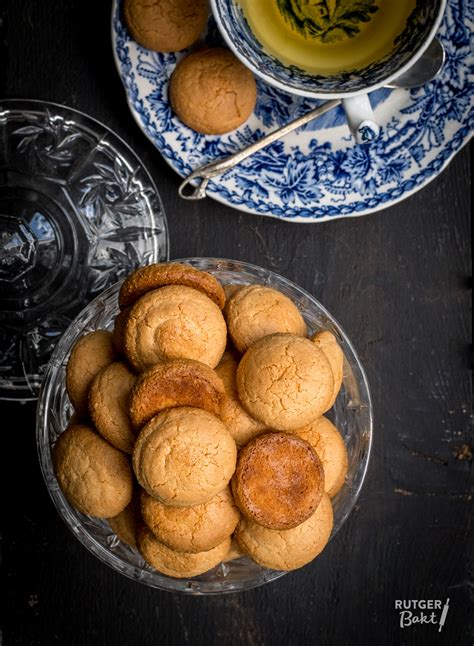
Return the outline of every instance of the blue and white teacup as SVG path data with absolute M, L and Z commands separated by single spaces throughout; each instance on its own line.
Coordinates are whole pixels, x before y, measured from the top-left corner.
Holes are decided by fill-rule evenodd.
M 379 127 L 376 123 L 367 93 L 387 85 L 414 65 L 433 40 L 440 24 L 446 5 L 445 0 L 211 0 L 212 11 L 220 31 L 229 47 L 244 64 L 268 83 L 288 92 L 317 99 L 341 99 L 350 129 L 358 142 L 368 142 L 378 137 Z

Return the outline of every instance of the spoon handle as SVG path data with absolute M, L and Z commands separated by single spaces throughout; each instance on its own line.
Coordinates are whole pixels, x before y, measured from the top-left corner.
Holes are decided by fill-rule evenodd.
M 198 200 L 206 197 L 206 190 L 210 179 L 234 167 L 253 154 L 258 151 L 288 134 L 294 130 L 300 127 L 340 105 L 341 101 L 337 99 L 327 101 L 316 108 L 292 121 L 245 148 L 221 160 L 202 166 L 191 173 L 181 184 L 178 191 L 181 197 L 188 200 Z M 192 192 L 184 192 L 188 185 L 191 185 Z M 195 180 L 201 180 L 195 187 L 191 183 Z

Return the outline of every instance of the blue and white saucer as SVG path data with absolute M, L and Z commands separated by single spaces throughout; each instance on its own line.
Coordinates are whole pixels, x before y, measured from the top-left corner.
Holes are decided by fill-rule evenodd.
M 408 197 L 436 177 L 471 136 L 474 124 L 474 58 L 469 44 L 474 22 L 474 4 L 465 0 L 449 0 L 447 10 L 438 36 L 446 49 L 447 59 L 443 72 L 436 80 L 417 90 L 383 89 L 370 94 L 375 114 L 382 131 L 376 143 L 357 146 L 349 133 L 342 108 L 338 108 L 254 155 L 234 169 L 210 182 L 207 193 L 215 199 L 240 210 L 298 222 L 326 221 L 334 218 L 367 214 L 389 206 Z M 133 41 L 122 20 L 121 0 L 115 0 L 112 15 L 112 35 L 114 55 L 132 113 L 141 128 L 176 172 L 185 177 L 200 166 L 233 153 L 316 106 L 318 101 L 289 95 L 258 80 L 258 99 L 254 113 L 242 127 L 226 135 L 208 136 L 197 133 L 182 124 L 171 110 L 167 95 L 168 81 L 177 62 L 184 54 L 150 52 Z M 219 45 L 222 41 L 211 18 L 206 43 Z

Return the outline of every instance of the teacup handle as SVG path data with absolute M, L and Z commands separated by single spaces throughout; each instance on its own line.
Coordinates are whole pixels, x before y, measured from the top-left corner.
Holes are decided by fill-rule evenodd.
M 379 135 L 380 129 L 375 120 L 375 118 L 369 98 L 367 94 L 343 99 L 342 102 L 346 115 L 349 127 L 358 144 L 369 143 L 375 140 Z

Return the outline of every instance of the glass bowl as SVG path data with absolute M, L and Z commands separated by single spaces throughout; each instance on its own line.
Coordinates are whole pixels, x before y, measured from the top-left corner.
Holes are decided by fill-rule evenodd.
M 146 564 L 138 552 L 120 542 L 105 520 L 83 515 L 68 503 L 59 487 L 53 471 L 51 451 L 59 434 L 64 430 L 73 411 L 65 386 L 65 374 L 68 357 L 75 342 L 84 333 L 97 329 L 113 329 L 113 317 L 119 312 L 117 298 L 121 283 L 116 283 L 97 297 L 79 314 L 66 331 L 57 346 L 48 365 L 40 393 L 37 414 L 37 443 L 42 473 L 54 504 L 65 522 L 81 543 L 103 562 L 124 575 L 155 588 L 192 594 L 217 594 L 250 589 L 281 577 L 286 572 L 267 570 L 245 557 L 219 565 L 211 571 L 191 579 L 174 579 L 161 574 Z M 315 298 L 295 284 L 273 272 L 244 262 L 207 258 L 192 258 L 179 261 L 213 274 L 224 284 L 234 283 L 243 284 L 260 283 L 276 288 L 291 298 L 302 312 L 311 333 L 319 329 L 329 329 L 336 335 L 344 353 L 344 375 L 342 388 L 330 416 L 344 437 L 349 457 L 349 469 L 344 486 L 333 500 L 334 520 L 333 536 L 341 528 L 354 506 L 364 481 L 369 459 L 372 436 L 372 408 L 367 378 L 350 340 L 332 316 Z
M 167 222 L 157 186 L 140 159 L 122 139 L 105 125 L 74 109 L 43 101 L 0 99 L 0 399 L 24 401 L 36 399 L 45 369 L 56 343 L 74 318 L 95 296 L 130 273 L 136 266 L 169 259 L 169 247 Z

